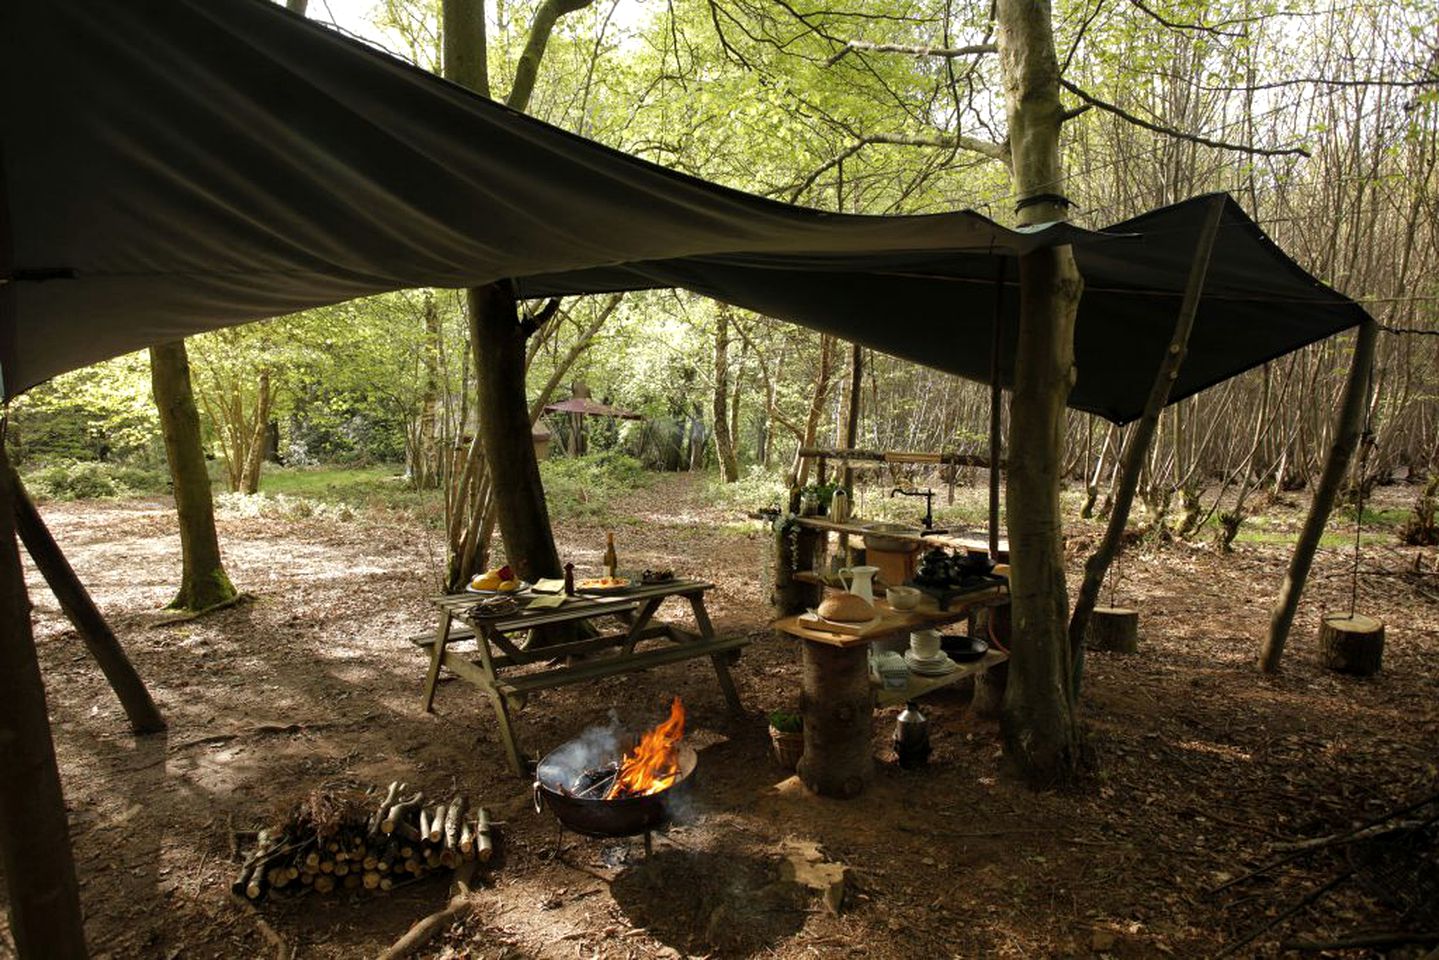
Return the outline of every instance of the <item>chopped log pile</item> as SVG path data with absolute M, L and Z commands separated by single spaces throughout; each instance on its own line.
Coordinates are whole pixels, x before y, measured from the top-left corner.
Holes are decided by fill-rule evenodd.
M 456 794 L 448 800 L 428 800 L 421 790 L 406 795 L 406 784 L 393 781 L 377 804 L 374 795 L 340 794 L 319 789 L 295 805 L 278 826 L 260 830 L 254 851 L 246 858 L 231 891 L 253 902 L 270 895 L 298 895 L 311 891 L 324 895 L 340 890 L 388 891 L 441 870 L 451 870 L 468 861 L 488 862 L 494 851 L 493 826 L 484 807 L 471 808 L 464 794 Z

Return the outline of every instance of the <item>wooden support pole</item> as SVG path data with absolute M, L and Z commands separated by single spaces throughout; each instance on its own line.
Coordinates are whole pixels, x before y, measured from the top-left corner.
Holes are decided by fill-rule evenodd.
M 1002 394 L 1000 366 L 1003 331 L 1003 300 L 1006 260 L 1000 258 L 996 281 L 990 376 L 989 495 L 989 551 L 991 559 L 998 556 L 1000 537 L 1000 488 L 1001 472 L 998 466 L 1002 461 L 1002 435 L 1001 430 Z
M 0 510 L 0 772 L 0 868 L 7 880 L 10 927 L 19 959 L 71 960 L 88 956 L 63 796 L 51 734 L 45 692 L 34 645 L 28 597 L 17 547 L 14 510 Z M 8 459 L 0 442 L 0 502 L 13 502 L 16 495 Z
M 133 731 L 140 735 L 166 730 L 166 723 L 144 684 L 115 635 L 51 534 L 17 474 L 12 469 L 10 477 L 14 493 L 16 525 L 22 541 L 70 621 L 109 682 L 126 713 Z
M 1098 599 L 1100 588 L 1109 566 L 1120 547 L 1139 479 L 1156 426 L 1180 371 L 1201 298 L 1211 255 L 1227 198 L 1222 194 L 1211 198 L 1199 235 L 1184 294 L 1168 348 L 1156 372 L 1142 416 L 1135 426 L 1120 467 L 1120 476 L 1108 524 L 1101 544 L 1088 559 L 1070 623 L 1068 636 L 1073 666 L 1070 695 L 1077 699 L 1082 675 L 1084 642 L 1091 614 Z
M 1284 581 L 1271 613 L 1270 628 L 1261 652 L 1259 665 L 1262 672 L 1271 673 L 1278 670 L 1285 645 L 1313 559 L 1334 503 L 1341 482 L 1360 437 L 1370 375 L 1378 337 L 1378 324 L 1371 318 L 1367 318 L 1358 328 L 1351 365 L 1344 389 L 1330 448 Z
M 849 396 L 843 435 L 840 439 L 845 449 L 853 448 L 857 438 L 859 417 L 861 406 L 861 392 L 863 372 L 863 354 L 861 345 L 855 342 L 851 347 L 851 372 L 849 384 Z M 853 510 L 853 495 L 854 471 L 849 461 L 844 461 L 840 478 L 840 486 L 845 490 Z M 846 563 L 854 563 L 853 559 L 849 556 L 849 534 L 841 533 L 839 539 L 839 555 L 846 558 Z M 834 517 L 835 520 L 845 520 L 849 518 Z

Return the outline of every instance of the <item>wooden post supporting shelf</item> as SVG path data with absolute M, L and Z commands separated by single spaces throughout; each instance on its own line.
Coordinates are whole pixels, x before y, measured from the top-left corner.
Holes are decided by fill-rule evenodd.
M 822 561 L 824 534 L 817 530 L 802 525 L 794 531 L 787 524 L 796 522 L 791 520 L 775 531 L 775 561 L 772 603 L 776 617 L 792 614 L 817 606 L 822 592 L 818 585 L 795 577 L 796 571 L 814 571 Z
M 798 775 L 809 789 L 820 795 L 848 799 L 860 795 L 874 778 L 874 764 L 871 746 L 872 704 L 867 645 L 844 647 L 807 640 L 802 643 L 802 710 L 804 717 L 804 751 L 797 768 Z

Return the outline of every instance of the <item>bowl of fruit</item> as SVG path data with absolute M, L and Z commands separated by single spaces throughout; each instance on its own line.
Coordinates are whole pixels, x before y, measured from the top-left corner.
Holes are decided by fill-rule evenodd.
M 475 575 L 467 586 L 467 592 L 481 594 L 516 594 L 529 588 L 530 584 L 520 579 L 510 566 L 506 565 L 500 568 Z

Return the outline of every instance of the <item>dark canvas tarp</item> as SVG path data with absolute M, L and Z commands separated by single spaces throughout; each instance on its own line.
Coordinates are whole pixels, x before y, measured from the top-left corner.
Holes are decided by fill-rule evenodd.
M 0 276 L 0 364 L 7 398 L 58 373 L 158 341 L 373 293 L 415 286 L 466 286 L 510 277 L 524 296 L 678 285 L 837 334 L 964 376 L 987 377 L 994 277 L 1000 261 L 1044 245 L 1074 243 L 1088 286 L 1077 335 L 1080 374 L 1071 405 L 1123 420 L 1136 415 L 1173 316 L 1197 230 L 1199 207 L 1186 203 L 1115 227 L 1122 240 L 1061 225 L 1028 232 L 1009 231 L 974 213 L 905 217 L 840 216 L 773 202 L 664 169 L 519 115 L 260 0 L 5 0 L 0 11 Z M 1230 203 L 1191 354 L 1175 398 L 1360 321 L 1362 310 L 1301 272 Z

